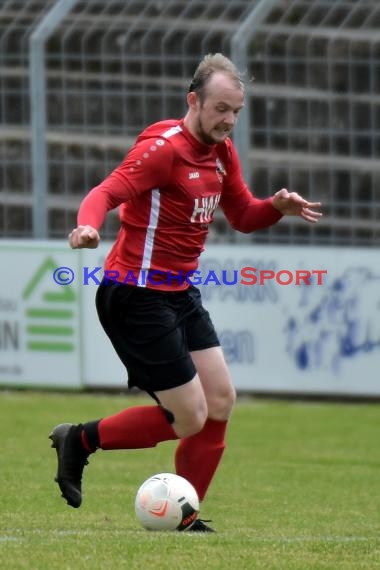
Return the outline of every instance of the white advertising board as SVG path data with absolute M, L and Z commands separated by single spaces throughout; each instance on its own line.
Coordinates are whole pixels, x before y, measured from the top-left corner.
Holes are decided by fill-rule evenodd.
M 107 386 L 125 388 L 127 383 L 127 375 L 124 367 L 120 361 L 99 322 L 96 310 L 95 299 L 97 288 L 97 281 L 102 279 L 104 260 L 112 244 L 102 243 L 97 250 L 82 250 L 82 262 L 80 279 L 82 286 L 82 322 L 84 345 L 83 343 L 82 374 L 83 380 L 86 386 L 97 387 Z
M 198 275 L 192 278 L 193 282 L 198 278 L 205 306 L 209 310 L 219 335 L 237 389 L 256 392 L 367 396 L 380 395 L 380 257 L 377 251 L 365 249 L 263 246 L 210 246 L 202 256 Z M 125 372 L 97 320 L 94 304 L 96 284 L 88 282 L 83 293 L 84 356 L 82 373 L 85 385 L 102 385 L 125 386 Z M 87 272 L 102 265 L 110 243 L 95 251 L 84 251 L 83 264 Z
M 359 396 L 380 396 L 380 256 L 378 251 L 354 248 L 255 246 L 210 246 L 202 256 L 198 274 L 189 279 L 201 289 L 204 305 L 209 311 L 218 332 L 237 390 L 257 393 Z M 0 285 L 0 385 L 121 388 L 126 386 L 126 373 L 97 319 L 95 297 L 105 257 L 111 247 L 111 243 L 104 243 L 96 250 L 71 251 L 65 243 L 40 242 L 0 241 L 0 258 L 3 270 L 3 278 Z M 63 284 L 72 276 L 73 281 L 62 286 L 54 282 L 53 275 L 58 268 L 62 270 Z
M 202 260 L 200 268 L 203 276 L 214 270 L 219 275 L 224 268 L 230 276 L 245 267 L 256 268 L 256 272 L 248 271 L 259 279 L 255 285 L 201 285 L 205 307 L 209 309 L 220 337 L 237 389 L 258 392 L 345 395 L 380 395 L 380 256 L 376 250 L 299 247 L 222 247 L 210 248 Z M 306 276 L 311 272 L 310 286 L 301 278 Z M 259 275 L 263 278 L 264 285 L 260 285 Z M 275 277 L 264 279 L 273 273 Z
M 80 369 L 79 287 L 75 282 L 63 287 L 58 285 L 53 278 L 54 270 L 59 267 L 75 268 L 80 261 L 68 247 L 61 243 L 29 241 L 9 241 L 1 240 L 0 245 L 0 260 L 2 272 L 2 278 L 0 282 L 0 385 L 12 386 L 76 387 L 81 385 Z

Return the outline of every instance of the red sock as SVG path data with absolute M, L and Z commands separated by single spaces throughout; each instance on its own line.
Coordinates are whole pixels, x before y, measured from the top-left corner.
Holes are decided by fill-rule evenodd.
M 100 448 L 104 450 L 121 449 L 134 449 L 154 447 L 160 442 L 170 440 L 178 439 L 178 438 L 167 418 L 164 411 L 158 406 L 140 406 L 126 409 L 114 415 L 104 418 L 99 422 L 98 429 Z
M 227 426 L 227 421 L 220 421 L 208 419 L 200 432 L 192 436 L 181 439 L 177 448 L 175 458 L 176 473 L 191 482 L 197 491 L 200 501 L 203 501 L 209 486 L 222 456 L 225 446 L 225 434 Z

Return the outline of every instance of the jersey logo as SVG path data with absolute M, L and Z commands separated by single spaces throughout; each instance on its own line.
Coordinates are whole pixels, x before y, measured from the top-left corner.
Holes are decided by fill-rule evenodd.
M 227 174 L 223 164 L 219 158 L 217 158 L 216 161 L 216 173 L 220 183 L 223 183 L 223 176 L 227 176 L 225 175 Z
M 200 173 L 196 171 L 194 172 L 190 172 L 188 178 L 190 179 L 188 180 L 199 179 L 200 177 Z
M 190 219 L 191 223 L 199 222 L 203 224 L 205 223 L 207 224 L 211 222 L 213 218 L 213 214 L 219 203 L 221 195 L 217 193 L 217 195 L 199 198 L 194 198 L 194 206 L 193 213 Z

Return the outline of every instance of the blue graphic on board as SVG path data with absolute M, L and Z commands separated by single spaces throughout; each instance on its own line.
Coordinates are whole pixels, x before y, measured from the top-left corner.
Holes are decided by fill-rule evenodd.
M 316 294 L 318 287 L 312 286 L 300 288 L 300 298 L 297 314 L 288 317 L 285 329 L 287 339 L 286 350 L 299 370 L 328 370 L 338 374 L 345 359 L 362 357 L 369 353 L 380 350 L 380 275 L 376 275 L 370 268 L 354 267 L 346 270 L 326 288 L 324 286 L 322 297 Z

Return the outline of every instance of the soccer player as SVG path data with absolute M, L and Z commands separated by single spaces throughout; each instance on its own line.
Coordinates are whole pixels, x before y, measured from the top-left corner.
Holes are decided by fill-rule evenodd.
M 88 193 L 80 205 L 76 228 L 68 235 L 71 248 L 96 248 L 100 240 L 99 232 L 108 211 L 120 206 L 121 229 L 105 263 L 108 279 L 103 280 L 97 291 L 96 304 L 99 319 L 115 350 L 127 370 L 129 387 L 135 386 L 147 392 L 157 402 L 151 405 L 130 407 L 111 416 L 77 425 L 64 423 L 55 427 L 50 436 L 58 458 L 57 484 L 70 507 L 78 508 L 82 501 L 81 485 L 83 470 L 89 456 L 97 450 L 149 448 L 168 440 L 178 440 L 175 456 L 175 471 L 192 483 L 202 502 L 223 455 L 227 425 L 235 399 L 235 392 L 217 335 L 209 315 L 203 306 L 199 291 L 184 277 L 196 269 L 216 207 L 220 206 L 233 229 L 246 233 L 270 226 L 286 215 L 300 216 L 313 224 L 321 216 L 319 202 L 310 203 L 297 193 L 281 189 L 268 199 L 261 200 L 254 197 L 243 180 L 238 157 L 230 136 L 244 102 L 244 83 L 234 64 L 220 53 L 204 56 L 195 72 L 187 97 L 188 110 L 184 118 L 159 122 L 148 127 L 141 133 L 121 164 L 102 182 Z M 214 532 L 203 520 L 196 520 L 192 531 Z

